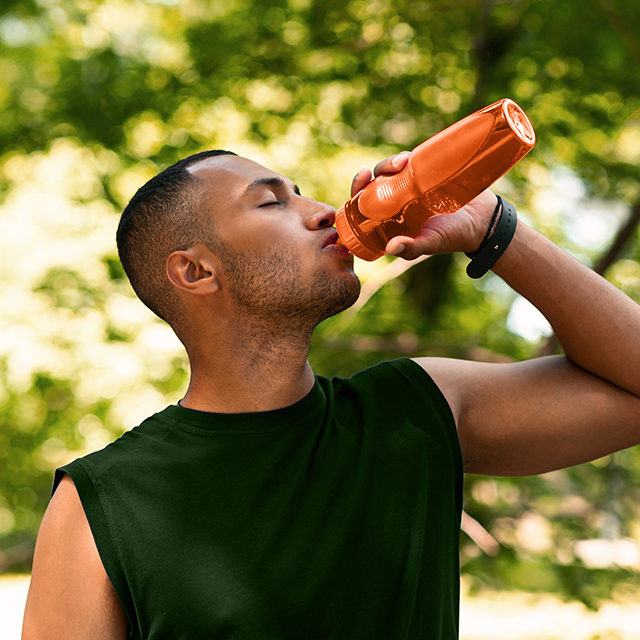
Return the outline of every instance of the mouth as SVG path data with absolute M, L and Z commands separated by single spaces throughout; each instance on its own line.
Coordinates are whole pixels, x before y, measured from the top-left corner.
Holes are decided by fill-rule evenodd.
M 332 246 L 336 246 L 337 241 L 338 239 L 338 235 L 337 230 L 336 232 L 334 228 L 329 234 L 325 240 L 322 246 L 323 249 Z
M 322 250 L 331 252 L 345 259 L 353 260 L 353 254 L 341 243 L 339 243 L 339 235 L 333 228 L 325 239 L 322 246 Z

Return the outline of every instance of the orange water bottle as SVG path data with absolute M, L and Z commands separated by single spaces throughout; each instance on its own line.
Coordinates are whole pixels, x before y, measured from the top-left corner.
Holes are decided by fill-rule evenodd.
M 413 150 L 404 169 L 399 174 L 378 176 L 336 212 L 336 226 L 339 236 L 339 243 L 364 260 L 371 261 L 384 255 L 387 241 L 398 235 L 416 237 L 429 217 L 435 214 L 453 213 L 465 205 L 500 178 L 535 146 L 535 132 L 525 112 L 511 99 L 503 99 L 466 117 L 425 141 Z

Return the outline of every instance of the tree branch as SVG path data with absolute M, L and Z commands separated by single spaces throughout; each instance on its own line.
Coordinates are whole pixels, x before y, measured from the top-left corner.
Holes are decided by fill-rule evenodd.
M 634 60 L 636 65 L 640 67 L 640 41 L 632 30 L 628 28 L 628 25 L 619 11 L 613 0 L 597 0 L 597 3 L 616 34 Z
M 640 202 L 633 207 L 630 216 L 626 223 L 619 231 L 615 239 L 608 252 L 598 261 L 594 267 L 594 271 L 602 276 L 606 271 L 617 259 L 620 253 L 627 242 L 633 235 L 640 224 Z
M 14 566 L 22 563 L 32 558 L 34 552 L 34 548 L 32 542 L 25 541 L 7 549 L 0 551 L 0 574 Z
M 495 556 L 499 553 L 500 545 L 496 539 L 477 521 L 473 518 L 464 510 L 462 516 L 461 527 L 462 531 L 468 535 L 484 553 L 491 556 Z
M 313 344 L 313 348 L 359 352 L 382 352 L 393 353 L 409 357 L 436 356 L 495 363 L 503 363 L 512 362 L 511 358 L 504 354 L 497 353 L 482 347 L 468 347 L 420 342 L 415 334 L 402 334 L 396 337 L 384 337 L 368 335 L 342 335 L 334 336 Z

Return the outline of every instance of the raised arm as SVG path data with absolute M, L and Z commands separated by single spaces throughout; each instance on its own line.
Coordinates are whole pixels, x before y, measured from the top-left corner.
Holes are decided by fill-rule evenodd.
M 127 622 L 124 612 L 100 559 L 92 534 L 74 484 L 66 475 L 60 483 L 45 514 L 38 537 L 34 557 L 32 577 L 26 605 L 22 635 L 22 640 L 123 640 L 127 637 Z
M 519 221 L 513 240 L 492 270 L 541 311 L 550 322 L 566 355 L 500 365 L 433 358 L 416 359 L 435 380 L 449 402 L 457 422 L 467 472 L 499 475 L 522 475 L 542 472 L 587 461 L 640 442 L 640 307 L 608 282 L 571 257 L 543 236 Z M 387 247 L 387 253 L 397 253 L 398 246 L 405 245 L 399 255 L 408 259 L 427 254 L 474 250 L 480 244 L 497 199 L 489 192 L 485 192 L 466 207 L 452 215 L 431 217 L 418 239 L 394 238 Z M 397 171 L 407 161 L 402 155 L 381 162 L 376 173 Z M 370 178 L 366 172 L 353 183 L 356 190 L 363 186 L 357 182 Z
M 494 271 L 538 308 L 550 322 L 567 356 L 542 358 L 522 363 L 499 365 L 422 358 L 419 362 L 432 375 L 449 401 L 458 421 L 459 434 L 469 472 L 502 475 L 520 475 L 547 471 L 588 461 L 640 443 L 640 307 L 605 280 L 524 224 L 519 223 L 513 242 L 494 267 Z

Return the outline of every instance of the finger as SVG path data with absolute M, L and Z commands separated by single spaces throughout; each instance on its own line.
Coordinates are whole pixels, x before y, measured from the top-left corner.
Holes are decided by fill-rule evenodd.
M 445 218 L 445 228 L 450 216 L 432 216 L 427 222 L 418 236 L 414 238 L 406 236 L 397 236 L 389 241 L 386 246 L 386 253 L 392 255 L 399 256 L 407 260 L 412 260 L 422 255 L 432 255 L 444 253 L 449 253 L 458 250 L 452 243 L 450 236 L 452 234 L 443 227 L 442 221 L 437 218 Z
M 385 251 L 388 255 L 394 255 L 409 260 L 417 258 L 421 253 L 414 238 L 402 236 L 398 236 L 393 238 L 387 243 Z
M 374 176 L 385 174 L 393 174 L 402 170 L 406 165 L 410 155 L 410 151 L 404 151 L 389 157 L 379 162 L 374 169 Z
M 371 181 L 372 177 L 372 173 L 369 168 L 362 169 L 354 176 L 351 187 L 351 197 L 355 196 L 362 189 Z

